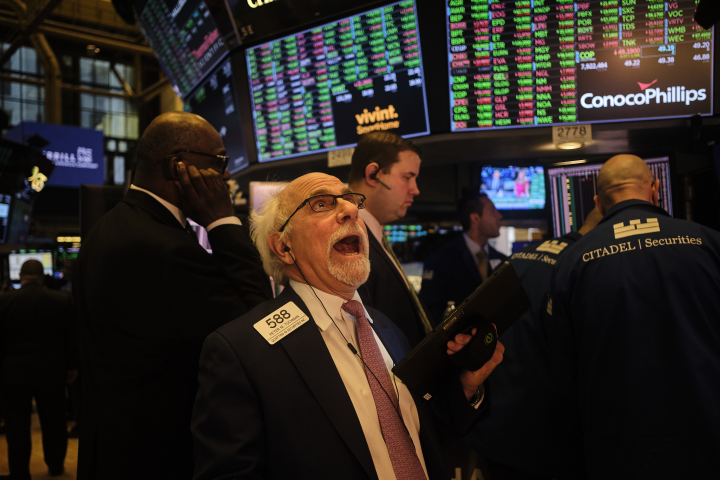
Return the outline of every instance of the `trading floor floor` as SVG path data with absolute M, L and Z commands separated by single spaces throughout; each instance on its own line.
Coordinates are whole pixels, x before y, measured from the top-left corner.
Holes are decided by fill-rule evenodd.
M 30 466 L 30 470 L 33 480 L 72 480 L 76 479 L 78 448 L 78 439 L 69 439 L 68 444 L 68 448 L 65 463 L 65 472 L 62 476 L 56 477 L 51 477 L 44 462 L 40 426 L 37 413 L 32 414 L 32 453 Z M 9 474 L 7 455 L 7 444 L 5 435 L 0 435 L 0 475 L 5 475 Z M 68 422 L 68 430 L 72 427 L 75 422 Z

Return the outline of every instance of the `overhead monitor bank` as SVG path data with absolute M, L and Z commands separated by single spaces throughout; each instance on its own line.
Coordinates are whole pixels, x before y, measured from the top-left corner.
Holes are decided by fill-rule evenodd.
M 416 7 L 413 0 L 406 0 L 372 10 L 246 50 L 253 118 L 259 161 L 263 162 L 355 145 L 362 134 L 379 130 L 388 130 L 406 137 L 429 133 Z
M 229 50 L 205 2 L 201 0 L 137 0 L 135 6 L 139 24 L 147 40 L 157 57 L 176 94 L 183 98 L 193 89 L 206 74 L 215 68 Z
M 451 90 L 449 99 L 452 131 L 676 117 L 712 114 L 713 48 L 713 30 L 704 30 L 693 21 L 696 1 L 692 0 L 661 1 L 655 0 L 535 0 L 513 1 L 479 0 L 449 0 L 447 10 L 448 70 Z
M 233 75 L 231 61 L 228 59 L 219 65 L 217 69 L 188 98 L 184 106 L 185 111 L 194 113 L 206 119 L 221 135 L 229 160 L 228 169 L 231 174 L 237 173 L 249 165 L 248 155 L 245 142 L 237 97 L 237 90 Z

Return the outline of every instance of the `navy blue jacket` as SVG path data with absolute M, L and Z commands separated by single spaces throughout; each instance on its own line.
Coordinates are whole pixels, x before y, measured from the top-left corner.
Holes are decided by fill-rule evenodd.
M 580 437 L 578 421 L 566 411 L 567 399 L 559 396 L 555 388 L 550 368 L 549 354 L 543 333 L 541 320 L 546 313 L 553 270 L 558 258 L 583 236 L 574 232 L 560 238 L 525 248 L 511 255 L 508 260 L 516 271 L 531 302 L 531 308 L 499 338 L 506 348 L 502 363 L 496 367 L 488 380 L 493 392 L 490 404 L 491 415 L 484 417 L 464 440 L 466 444 L 493 461 L 539 477 L 563 479 L 583 477 L 582 451 L 579 443 Z
M 192 428 L 195 441 L 195 480 L 224 479 L 278 479 L 301 478 L 322 480 L 378 478 L 364 434 L 347 391 L 324 341 L 304 302 L 292 288 L 286 288 L 278 298 L 263 303 L 244 316 L 220 328 L 206 339 L 200 361 L 199 389 L 193 414 Z M 447 389 L 428 402 L 413 395 L 421 426 L 419 436 L 430 480 L 450 478 L 439 444 L 466 434 L 483 413 L 470 407 L 458 379 L 449 381 Z M 311 319 L 274 345 L 270 345 L 254 328 L 255 323 L 289 302 L 293 302 Z M 410 349 L 402 331 L 378 310 L 370 310 L 373 320 L 372 327 L 394 361 L 399 361 Z
M 590 479 L 691 479 L 719 478 L 720 463 L 720 233 L 697 224 L 669 217 L 665 211 L 645 201 L 629 200 L 612 206 L 598 226 L 564 254 L 555 266 L 552 296 L 552 314 L 547 320 L 547 340 L 556 360 L 559 380 L 575 388 L 583 429 L 585 455 Z
M 419 296 L 434 320 L 435 324 L 441 323 L 443 313 L 449 301 L 454 301 L 456 306 L 466 299 L 482 282 L 477 263 L 467 246 L 463 234 L 460 237 L 450 242 L 429 256 L 424 265 L 422 287 Z M 489 246 L 488 265 L 488 275 L 503 262 L 507 260 L 506 256 Z

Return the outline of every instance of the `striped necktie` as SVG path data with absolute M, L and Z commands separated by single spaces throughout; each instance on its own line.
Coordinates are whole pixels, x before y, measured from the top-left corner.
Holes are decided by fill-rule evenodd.
M 387 368 L 361 303 L 355 300 L 350 300 L 342 306 L 342 309 L 354 317 L 356 321 L 357 336 L 366 374 L 371 390 L 376 408 L 383 436 L 397 480 L 426 480 L 426 476 L 412 441 L 401 417 L 399 401 Z

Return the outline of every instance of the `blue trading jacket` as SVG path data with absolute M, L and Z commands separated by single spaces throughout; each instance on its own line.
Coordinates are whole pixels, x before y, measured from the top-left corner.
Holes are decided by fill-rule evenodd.
M 550 369 L 549 355 L 541 326 L 541 319 L 546 313 L 553 269 L 557 261 L 582 235 L 571 233 L 563 237 L 523 249 L 513 254 L 509 259 L 520 279 L 531 302 L 531 308 L 499 338 L 506 348 L 503 361 L 493 372 L 488 380 L 493 392 L 489 408 L 491 414 L 482 419 L 464 440 L 469 446 L 495 462 L 544 478 L 571 479 L 583 477 L 583 465 L 578 422 L 576 416 L 568 414 L 567 400 L 557 395 Z
M 545 325 L 548 343 L 557 367 L 558 380 L 576 393 L 584 439 L 584 449 L 590 479 L 659 479 L 674 478 L 701 479 L 718 478 L 720 470 L 720 233 L 700 225 L 669 217 L 664 210 L 639 200 L 627 200 L 612 207 L 597 227 L 561 257 L 554 269 L 551 313 Z

